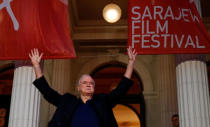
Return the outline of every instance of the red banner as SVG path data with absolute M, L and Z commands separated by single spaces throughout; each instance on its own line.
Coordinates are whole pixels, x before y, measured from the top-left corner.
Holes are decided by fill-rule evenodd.
M 28 55 L 31 49 L 38 48 L 40 52 L 44 52 L 43 58 L 45 59 L 68 58 L 72 58 L 76 57 L 75 51 L 72 42 L 70 35 L 69 25 L 68 8 L 68 0 L 0 0 L 0 60 L 6 60 L 29 59 Z
M 204 26 L 200 18 L 196 8 L 193 1 L 191 4 L 188 0 L 144 0 L 146 1 L 138 0 L 129 0 L 128 19 L 128 45 L 130 45 L 137 50 L 137 54 L 162 54 L 197 53 L 210 53 L 210 38 L 207 31 Z

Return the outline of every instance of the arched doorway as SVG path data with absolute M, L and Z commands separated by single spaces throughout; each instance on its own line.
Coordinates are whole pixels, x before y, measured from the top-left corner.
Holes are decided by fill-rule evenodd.
M 0 101 L 1 99 L 0 104 L 0 127 L 7 127 L 8 125 L 8 120 L 9 114 L 10 104 L 12 89 L 12 85 L 14 73 L 14 66 L 13 64 L 9 64 L 7 65 L 1 66 L 0 69 Z
M 142 95 L 143 90 L 143 86 L 140 78 L 134 70 L 132 77 L 133 82 L 134 80 L 134 85 L 131 87 L 126 96 L 122 97 L 122 98 L 119 102 L 119 104 L 113 109 L 115 114 L 115 117 L 118 118 L 117 114 L 118 115 L 122 115 L 123 111 L 125 115 L 126 116 L 127 111 L 128 112 L 133 116 L 132 120 L 128 121 L 122 121 L 122 119 L 117 119 L 120 121 L 117 121 L 119 126 L 120 127 L 145 127 L 145 107 L 143 93 Z M 91 75 L 94 79 L 96 84 L 97 84 L 95 89 L 96 93 L 108 93 L 117 86 L 123 75 L 125 71 L 126 67 L 126 65 L 122 63 L 113 61 L 115 62 L 110 62 L 102 65 L 94 70 L 91 74 Z
M 139 113 L 135 110 L 136 109 L 131 107 L 131 106 L 120 104 L 119 104 L 115 107 L 114 107 L 113 111 L 115 115 L 115 117 L 118 123 L 119 127 L 141 127 L 140 119 L 139 118 Z

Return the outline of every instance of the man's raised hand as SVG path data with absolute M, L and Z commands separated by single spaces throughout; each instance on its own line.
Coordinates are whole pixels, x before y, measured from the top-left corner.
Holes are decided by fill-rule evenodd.
M 29 56 L 31 60 L 31 62 L 33 65 L 34 66 L 39 66 L 39 64 L 43 55 L 43 54 L 42 52 L 39 56 L 39 52 L 37 48 L 35 48 L 31 50 L 31 53 L 29 53 Z
M 129 60 L 130 61 L 135 62 L 137 53 L 135 49 L 132 51 L 132 49 L 130 45 L 127 49 Z
M 39 56 L 39 52 L 38 49 L 34 48 L 36 49 L 32 49 L 31 52 L 30 54 L 29 52 L 29 56 L 31 60 L 31 62 L 33 65 L 36 76 L 37 79 L 41 77 L 42 77 L 43 73 L 42 75 L 42 71 L 40 66 L 40 62 L 43 55 L 43 54 L 42 52 Z

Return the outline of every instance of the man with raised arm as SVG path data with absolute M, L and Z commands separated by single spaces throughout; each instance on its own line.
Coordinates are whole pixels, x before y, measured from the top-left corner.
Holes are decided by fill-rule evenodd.
M 56 106 L 57 108 L 53 117 L 51 121 L 49 122 L 48 127 L 118 127 L 117 123 L 114 117 L 112 109 L 117 103 L 117 102 L 122 96 L 126 94 L 126 93 L 132 85 L 134 83 L 130 79 L 132 75 L 136 54 L 136 51 L 130 47 L 127 49 L 128 53 L 128 64 L 125 72 L 122 78 L 117 87 L 108 94 L 94 94 L 95 87 L 95 83 L 93 79 L 90 75 L 86 74 L 81 76 L 77 86 L 77 89 L 79 93 L 79 98 L 69 93 L 62 95 L 57 92 L 51 88 L 49 86 L 43 75 L 42 71 L 39 64 L 41 60 L 43 53 L 39 54 L 38 49 L 33 49 L 29 55 L 36 75 L 36 79 L 33 83 L 39 90 L 43 95 L 46 100 L 50 103 Z

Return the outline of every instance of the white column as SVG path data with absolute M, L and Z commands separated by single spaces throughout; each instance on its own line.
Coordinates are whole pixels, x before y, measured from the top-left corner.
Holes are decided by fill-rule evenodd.
M 157 81 L 159 88 L 160 106 L 161 125 L 161 127 L 171 127 L 172 123 L 171 122 L 171 118 L 173 114 L 177 114 L 178 112 L 177 92 L 176 83 L 176 72 L 175 57 L 172 55 L 161 55 L 157 56 L 157 58 L 158 63 L 157 66 Z
M 206 64 L 202 61 L 187 61 L 178 65 L 176 69 L 177 75 L 178 96 L 179 104 L 180 123 L 180 127 L 210 127 L 210 110 L 209 95 L 207 71 Z
M 10 110 L 9 123 L 9 127 L 39 127 L 39 118 L 40 98 L 40 94 L 33 84 L 32 83 L 35 79 L 35 74 L 33 68 L 30 66 L 21 66 L 25 64 L 23 60 L 22 62 L 17 62 L 18 68 L 17 66 L 14 72 L 14 76 L 12 92 L 11 103 Z
M 205 55 L 197 55 L 193 54 L 195 55 L 177 55 L 177 64 L 176 71 L 178 94 L 178 98 L 180 121 L 180 127 L 210 127 L 210 100 L 209 95 L 208 82 L 207 69 L 205 61 Z M 200 0 L 191 0 L 194 1 L 198 11 L 201 16 L 201 11 Z

